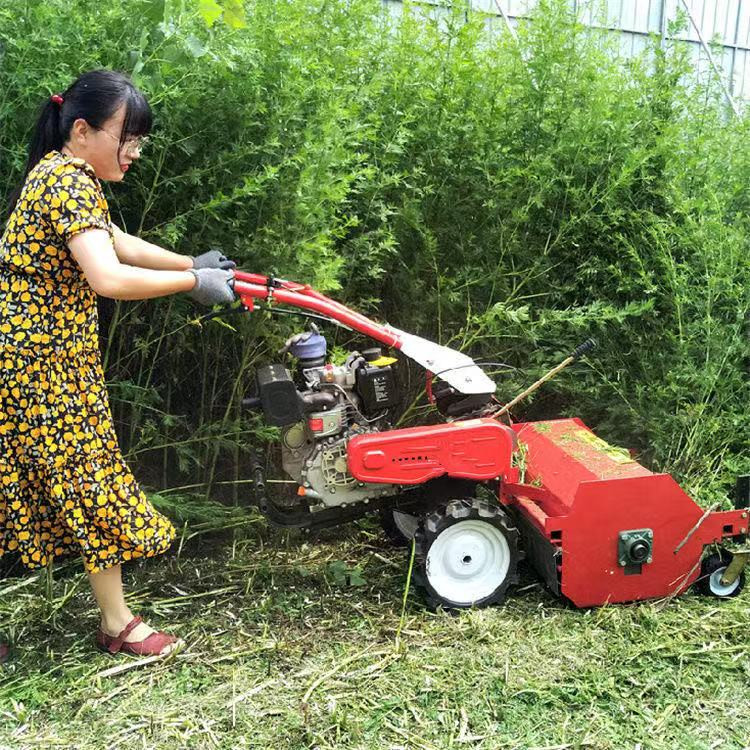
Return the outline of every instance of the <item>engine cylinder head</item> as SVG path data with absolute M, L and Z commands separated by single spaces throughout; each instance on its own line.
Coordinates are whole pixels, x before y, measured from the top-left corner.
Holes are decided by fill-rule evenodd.
M 291 354 L 299 360 L 299 366 L 300 370 L 324 366 L 327 353 L 327 343 L 325 337 L 321 334 L 313 334 L 303 341 L 296 342 L 292 344 L 289 350 Z

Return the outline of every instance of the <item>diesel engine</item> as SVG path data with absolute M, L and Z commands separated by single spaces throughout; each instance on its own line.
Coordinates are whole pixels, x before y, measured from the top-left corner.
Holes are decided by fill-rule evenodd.
M 297 482 L 310 512 L 364 502 L 394 493 L 394 486 L 360 482 L 349 473 L 347 462 L 347 444 L 355 436 L 387 429 L 388 410 L 399 402 L 394 367 L 396 360 L 383 355 L 380 347 L 351 352 L 343 364 L 335 365 L 327 361 L 327 344 L 324 336 L 314 329 L 309 333 L 299 334 L 288 341 L 285 350 L 297 360 L 292 372 L 283 364 L 272 364 L 259 367 L 256 372 L 257 396 L 246 400 L 246 405 L 261 408 L 268 423 L 281 428 L 282 465 L 286 474 Z

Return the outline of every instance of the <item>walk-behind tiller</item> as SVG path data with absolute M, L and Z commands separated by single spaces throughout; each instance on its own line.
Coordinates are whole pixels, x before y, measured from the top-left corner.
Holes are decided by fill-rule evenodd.
M 734 511 L 704 512 L 668 474 L 654 474 L 592 433 L 579 419 L 503 424 L 499 419 L 510 412 L 494 399 L 495 384 L 468 355 L 369 319 L 305 285 L 238 271 L 234 287 L 247 311 L 259 300 L 280 313 L 279 303 L 302 309 L 308 317 L 324 319 L 365 335 L 411 359 L 427 370 L 427 393 L 446 423 L 391 430 L 387 416 L 398 401 L 395 360 L 376 347 L 350 353 L 343 364 L 328 363 L 326 340 L 315 328 L 290 340 L 287 350 L 297 361 L 292 373 L 281 363 L 257 368 L 257 395 L 244 401 L 248 407 L 262 408 L 266 422 L 281 428 L 282 469 L 300 486 L 293 502 L 269 499 L 261 466 L 256 467 L 257 501 L 262 512 L 276 525 L 312 528 L 335 525 L 378 510 L 390 529 L 416 541 L 416 574 L 431 603 L 453 608 L 478 607 L 500 602 L 517 578 L 517 563 L 525 556 L 552 592 L 581 607 L 677 595 L 696 582 L 703 592 L 722 597 L 737 596 L 744 584 L 745 551 L 728 552 L 721 543 L 745 541 L 748 522 L 748 492 L 740 493 Z M 548 375 L 552 375 L 591 347 L 587 343 Z

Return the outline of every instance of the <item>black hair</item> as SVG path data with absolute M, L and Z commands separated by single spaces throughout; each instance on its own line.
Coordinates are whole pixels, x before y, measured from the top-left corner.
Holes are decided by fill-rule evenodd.
M 99 128 L 124 104 L 126 108 L 122 130 L 120 134 L 120 149 L 127 139 L 148 134 L 152 126 L 152 112 L 144 95 L 139 91 L 126 74 L 116 71 L 101 69 L 83 73 L 61 94 L 62 102 L 58 104 L 51 96 L 42 105 L 33 134 L 28 159 L 20 185 L 11 196 L 9 214 L 14 208 L 26 178 L 35 165 L 51 150 L 60 150 L 68 139 L 74 122 L 81 117 L 94 128 Z

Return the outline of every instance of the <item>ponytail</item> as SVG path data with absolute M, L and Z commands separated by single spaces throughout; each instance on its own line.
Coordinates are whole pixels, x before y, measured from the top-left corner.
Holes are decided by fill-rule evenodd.
M 18 200 L 27 176 L 32 169 L 43 157 L 47 152 L 62 149 L 63 141 L 60 130 L 61 124 L 61 109 L 63 105 L 57 103 L 50 98 L 42 105 L 35 127 L 29 151 L 29 155 L 20 184 L 12 193 L 9 201 L 8 216 L 12 213 Z
M 32 139 L 29 152 L 29 156 L 23 177 L 24 180 L 33 167 L 51 150 L 59 150 L 64 146 L 61 131 L 62 109 L 65 103 L 57 103 L 51 96 L 42 107 Z
M 29 173 L 46 154 L 53 150 L 61 150 L 64 144 L 68 141 L 73 124 L 78 119 L 85 119 L 93 128 L 101 128 L 123 103 L 126 107 L 124 123 L 120 137 L 121 147 L 127 138 L 146 135 L 152 127 L 152 114 L 146 99 L 125 74 L 109 70 L 94 70 L 82 74 L 61 94 L 54 94 L 42 105 L 33 134 L 27 163 L 19 187 L 11 194 L 8 210 L 9 216 L 14 209 Z

